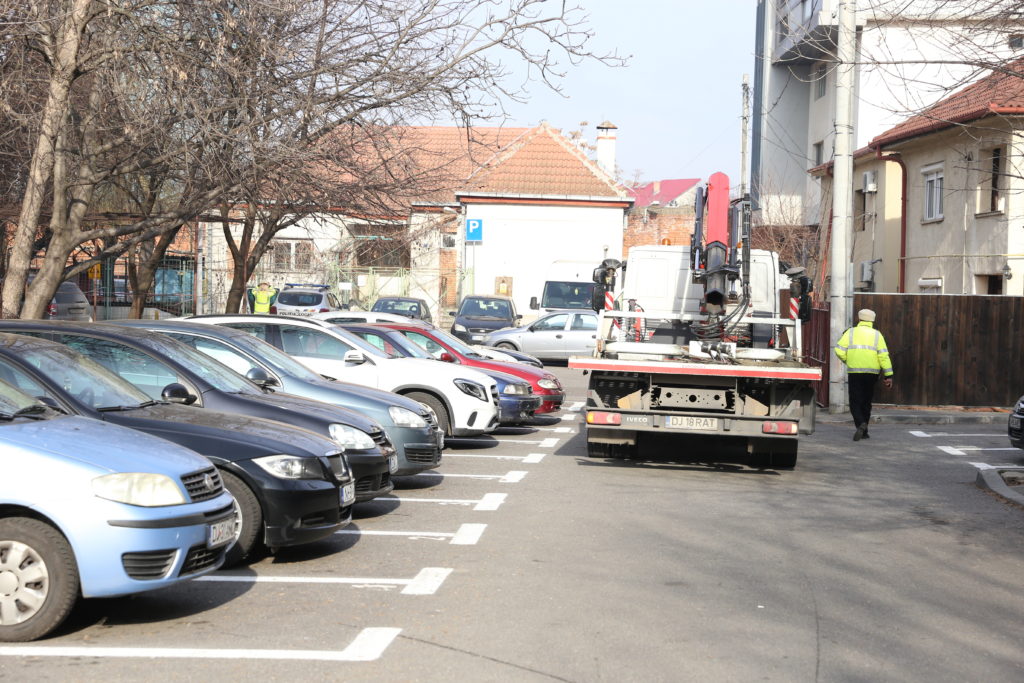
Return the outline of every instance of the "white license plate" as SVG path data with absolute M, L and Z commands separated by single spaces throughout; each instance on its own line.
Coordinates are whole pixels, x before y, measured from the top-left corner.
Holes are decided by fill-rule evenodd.
M 472 340 L 475 341 L 482 341 L 485 337 L 485 335 L 471 335 Z
M 436 441 L 439 449 L 443 449 L 445 442 L 445 436 L 442 430 L 438 429 L 436 432 Z
M 715 431 L 718 429 L 718 418 L 687 416 L 666 416 L 665 421 L 666 428 L 685 429 Z
M 349 483 L 344 485 L 339 489 L 342 508 L 348 505 L 355 501 L 355 492 L 353 483 Z
M 1009 419 L 1009 427 L 1016 429 L 1020 427 L 1021 421 L 1019 417 L 1015 416 L 1011 416 Z
M 392 474 L 396 472 L 398 468 L 397 461 L 397 455 L 390 455 L 388 459 L 389 470 Z
M 234 540 L 235 522 L 235 517 L 233 516 L 224 520 L 208 525 L 208 546 L 212 548 L 226 544 Z

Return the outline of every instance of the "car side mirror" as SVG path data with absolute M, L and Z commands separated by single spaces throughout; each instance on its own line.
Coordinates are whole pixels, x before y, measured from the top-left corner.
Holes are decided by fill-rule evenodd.
M 245 376 L 248 380 L 261 387 L 266 388 L 279 385 L 278 379 L 271 377 L 262 367 L 252 367 L 246 372 Z
M 446 352 L 442 352 L 439 357 L 439 360 L 450 363 L 454 363 L 456 359 L 451 353 Z
M 523 316 L 522 314 L 518 314 L 514 316 L 515 322 L 519 322 L 522 320 Z
M 596 284 L 593 290 L 591 303 L 591 307 L 595 312 L 599 312 L 605 308 L 605 303 L 606 295 L 608 288 L 601 284 Z
M 366 358 L 362 351 L 355 350 L 350 350 L 345 353 L 342 360 L 347 364 L 351 364 L 358 365 L 366 362 Z
M 530 298 L 530 308 L 533 310 L 538 310 L 539 308 L 539 304 L 538 300 L 536 296 Z
M 194 404 L 198 397 L 190 394 L 188 390 L 183 384 L 175 382 L 164 387 L 161 393 L 161 397 L 165 402 L 187 405 Z
M 449 310 L 448 315 L 453 317 L 457 316 L 457 312 L 455 311 L 450 311 Z

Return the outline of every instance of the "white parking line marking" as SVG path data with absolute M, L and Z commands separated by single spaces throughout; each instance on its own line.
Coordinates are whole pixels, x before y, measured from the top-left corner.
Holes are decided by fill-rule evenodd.
M 560 440 L 559 438 L 549 438 L 542 441 L 538 444 L 538 448 L 552 448 L 558 444 Z
M 545 455 L 544 453 L 532 453 L 522 459 L 523 464 L 533 464 L 541 462 L 544 459 Z
M 386 497 L 378 500 L 395 500 L 401 502 L 415 502 L 434 503 L 446 505 L 474 505 L 474 510 L 481 511 L 493 511 L 498 509 L 505 501 L 507 494 L 503 493 L 488 493 L 478 500 L 456 499 L 403 498 L 405 497 L 398 498 Z
M 487 524 L 462 524 L 456 532 L 426 532 L 404 531 L 381 531 L 354 529 L 344 529 L 334 533 L 342 535 L 367 536 L 396 536 L 419 540 L 423 539 L 434 540 L 452 539 L 449 544 L 466 545 L 472 545 L 476 543 L 486 528 Z
M 452 539 L 451 544 L 458 545 L 474 545 L 478 542 L 487 526 L 486 524 L 468 523 L 470 524 L 462 524 Z
M 913 430 L 909 432 L 911 435 L 922 438 L 943 437 L 989 437 L 996 438 L 1005 437 L 1006 433 L 967 433 L 929 432 Z
M 537 431 L 546 431 L 558 433 L 568 433 L 573 431 L 575 429 L 572 427 L 539 427 L 534 429 Z
M 584 402 L 575 402 L 562 409 L 572 412 L 576 412 L 580 410 L 584 406 Z
M 951 455 L 958 456 L 964 456 L 967 454 L 963 451 L 949 446 L 940 446 L 939 449 Z
M 530 445 L 536 445 L 539 447 L 546 447 L 542 445 L 552 440 L 557 443 L 559 439 L 555 438 L 548 438 L 540 441 L 534 440 L 522 440 L 502 439 L 501 443 L 519 444 Z
M 575 414 L 569 414 L 561 416 L 561 420 L 566 421 L 572 421 L 577 419 L 579 415 Z
M 912 430 L 908 433 L 916 437 L 923 438 L 930 438 L 931 435 L 923 431 Z
M 224 659 L 333 661 L 373 661 L 378 659 L 400 633 L 402 628 L 364 628 L 345 649 L 340 651 L 306 650 L 221 649 L 179 648 L 144 648 L 36 646 L 0 646 L 0 656 L 54 657 L 119 658 L 153 658 Z
M 1018 451 L 1019 449 L 1012 447 L 990 447 L 968 446 L 958 446 L 955 450 L 964 451 Z
M 417 477 L 454 478 L 468 478 L 482 480 L 496 480 L 503 483 L 515 483 L 521 480 L 526 473 L 521 471 L 510 471 L 504 475 L 455 474 L 451 473 L 423 472 L 412 475 Z
M 342 584 L 363 587 L 380 587 L 405 586 L 401 593 L 421 595 L 430 593 L 422 592 L 430 586 L 434 586 L 434 592 L 446 576 L 451 573 L 452 569 L 442 568 L 424 568 L 412 579 L 367 578 L 341 577 L 312 577 L 240 575 L 226 572 L 196 578 L 195 581 L 249 583 L 295 583 L 318 584 Z
M 521 460 L 526 462 L 526 457 L 522 456 L 501 455 L 479 454 L 455 453 L 447 453 L 443 456 L 445 459 L 454 457 L 477 458 L 484 458 L 500 460 Z

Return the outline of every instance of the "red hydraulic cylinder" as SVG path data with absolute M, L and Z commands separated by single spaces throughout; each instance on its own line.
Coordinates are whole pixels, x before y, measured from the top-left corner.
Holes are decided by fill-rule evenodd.
M 729 228 L 728 224 L 729 206 L 729 177 L 719 171 L 710 176 L 708 183 L 705 225 L 705 244 L 709 245 L 718 242 L 727 247 L 733 247 L 729 243 Z

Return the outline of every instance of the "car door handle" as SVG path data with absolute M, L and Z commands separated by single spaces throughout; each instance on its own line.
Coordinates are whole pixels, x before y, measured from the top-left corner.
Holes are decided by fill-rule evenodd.
M 556 339 L 560 339 L 564 336 L 560 334 L 556 334 L 555 337 Z

